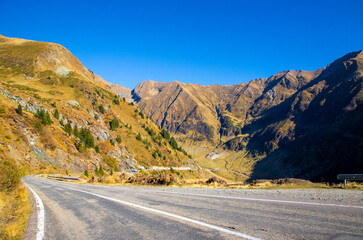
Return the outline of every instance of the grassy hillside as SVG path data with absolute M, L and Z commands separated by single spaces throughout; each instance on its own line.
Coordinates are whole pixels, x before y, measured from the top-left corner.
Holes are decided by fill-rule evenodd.
M 161 134 L 160 130 L 147 115 L 140 111 L 137 107 L 110 91 L 106 82 L 85 67 L 67 50 L 61 46 L 55 44 L 0 37 L 0 139 L 1 143 L 0 147 L 5 156 L 17 162 L 25 163 L 31 169 L 41 169 L 49 171 L 56 171 L 63 169 L 82 171 L 87 169 L 92 170 L 99 166 L 116 170 L 122 169 L 126 170 L 156 165 L 163 166 L 180 166 L 189 164 L 188 156 L 185 151 L 175 144 L 169 135 Z

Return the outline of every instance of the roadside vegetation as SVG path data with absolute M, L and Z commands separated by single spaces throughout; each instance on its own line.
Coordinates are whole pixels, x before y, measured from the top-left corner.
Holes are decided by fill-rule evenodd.
M 21 181 L 21 177 L 25 175 L 24 167 L 18 165 L 12 160 L 7 159 L 3 160 L 0 160 L 0 230 L 0 239 L 22 239 L 25 232 L 25 230 L 31 209 L 31 206 L 28 197 L 28 193 L 25 188 Z
M 125 172 L 115 171 L 111 168 L 105 171 L 102 167 L 97 168 L 93 171 L 89 171 L 87 170 L 82 173 L 69 173 L 66 175 L 76 175 L 80 176 L 80 181 L 71 181 L 85 184 L 116 185 L 129 186 L 127 185 L 146 186 L 165 186 L 178 187 L 217 188 L 240 189 L 336 189 L 359 190 L 363 190 L 363 183 L 359 182 L 348 182 L 346 187 L 343 183 L 315 183 L 307 180 L 290 178 L 270 180 L 256 180 L 248 182 L 231 182 L 217 176 L 207 170 L 187 170 L 181 171 L 170 168 L 170 170 L 140 170 L 136 172 Z M 47 177 L 49 175 L 43 175 L 43 177 Z M 70 181 L 65 179 L 62 181 Z

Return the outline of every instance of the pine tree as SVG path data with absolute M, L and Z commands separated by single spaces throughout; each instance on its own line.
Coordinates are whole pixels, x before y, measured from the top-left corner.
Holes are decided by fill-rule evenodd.
M 99 172 L 98 170 L 99 174 L 99 175 L 104 176 L 105 174 L 104 170 L 103 169 L 101 165 L 99 168 Z
M 168 140 L 170 139 L 170 135 L 168 131 L 164 129 L 162 129 L 161 131 L 161 135 L 164 136 L 162 137 Z
M 53 115 L 56 119 L 59 119 L 59 113 L 57 109 L 56 109 Z
M 18 106 L 16 110 L 16 113 L 20 115 L 21 117 L 23 115 L 22 111 L 22 107 L 19 103 Z
M 100 151 L 99 147 L 97 145 L 93 148 L 95 148 L 96 153 L 99 153 Z
M 173 149 L 178 149 L 178 145 L 175 139 L 174 138 L 173 136 L 170 140 L 170 144 Z
M 68 135 L 70 135 L 72 131 L 72 127 L 70 122 L 69 122 L 64 126 L 64 130 L 67 134 L 68 132 Z
M 141 135 L 139 132 L 138 135 L 136 137 L 137 140 L 140 141 L 142 140 Z
M 79 132 L 76 124 L 73 129 L 73 134 L 77 137 L 79 137 Z

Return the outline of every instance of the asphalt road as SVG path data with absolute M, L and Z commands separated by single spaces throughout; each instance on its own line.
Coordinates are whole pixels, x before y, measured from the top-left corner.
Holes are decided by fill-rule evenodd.
M 255 190 L 251 191 L 245 190 L 142 187 L 100 186 L 69 183 L 30 176 L 26 176 L 23 181 L 39 196 L 43 203 L 45 212 L 44 231 L 44 239 L 180 239 L 310 239 L 363 239 L 363 191 L 354 191 L 351 197 L 346 190 L 335 190 L 327 192 L 319 191 L 319 196 L 312 196 L 311 192 L 304 190 Z M 36 239 L 37 229 L 37 211 L 33 212 L 27 228 L 26 239 Z M 324 194 L 332 194 L 338 198 L 324 198 Z

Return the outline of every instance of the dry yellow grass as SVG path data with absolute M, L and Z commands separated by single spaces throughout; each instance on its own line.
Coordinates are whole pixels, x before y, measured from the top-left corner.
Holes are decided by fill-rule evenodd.
M 20 185 L 11 192 L 0 192 L 0 239 L 22 239 L 25 232 L 25 230 L 29 217 L 31 206 L 28 197 L 28 193 L 24 186 Z
M 343 183 L 334 184 L 324 183 L 314 183 L 306 180 L 296 179 L 266 180 L 259 180 L 248 183 L 242 182 L 235 182 L 229 181 L 225 184 L 216 182 L 206 183 L 207 180 L 216 175 L 222 181 L 227 179 L 208 171 L 195 170 L 189 171 L 175 171 L 171 172 L 168 170 L 161 170 L 159 171 L 141 171 L 135 174 L 123 173 L 115 173 L 111 176 L 108 174 L 102 177 L 97 176 L 90 172 L 90 177 L 86 177 L 80 173 L 73 175 L 81 175 L 80 181 L 62 180 L 65 181 L 83 184 L 103 185 L 124 186 L 153 187 L 159 187 L 163 186 L 174 187 L 201 188 L 212 188 L 235 189 L 336 189 L 359 190 L 363 190 L 363 183 L 359 182 L 349 182 L 345 188 Z M 165 174 L 172 174 L 175 178 L 173 183 L 165 184 L 146 183 L 145 179 L 155 178 L 156 179 Z M 129 179 L 132 175 L 134 180 L 130 182 Z M 47 177 L 47 175 L 42 175 L 42 177 Z

